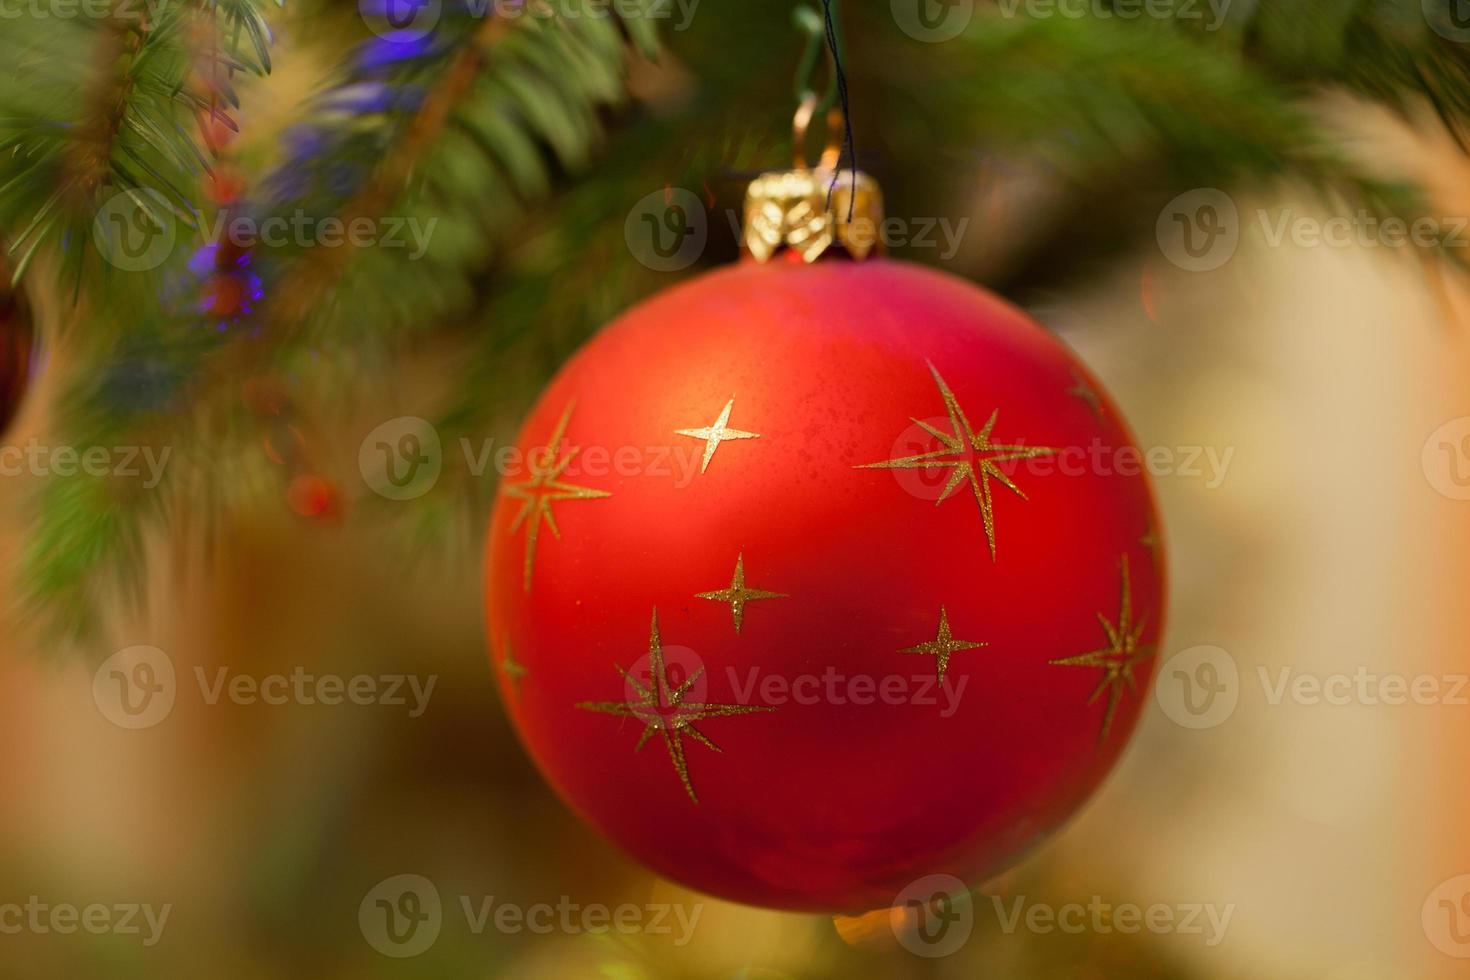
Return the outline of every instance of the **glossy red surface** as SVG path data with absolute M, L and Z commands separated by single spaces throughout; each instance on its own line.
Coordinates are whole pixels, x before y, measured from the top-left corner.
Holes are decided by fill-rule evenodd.
M 513 720 L 535 760 L 559 793 L 594 826 L 661 874 L 715 895 L 768 907 L 849 912 L 885 906 L 916 877 L 945 872 L 975 882 L 997 872 L 1070 817 L 1114 765 L 1147 698 L 1164 601 L 1151 494 L 1118 411 L 1061 344 L 1010 306 L 967 282 L 909 264 L 885 261 L 732 266 L 657 295 L 608 327 L 564 368 L 527 419 L 520 448 L 543 450 L 505 475 L 488 542 L 487 587 L 491 652 Z M 1002 453 L 973 450 L 995 410 L 990 443 L 1065 450 L 999 464 L 1025 498 L 992 478 L 995 558 L 969 481 L 936 504 L 959 462 Z M 639 686 L 654 691 L 648 649 L 655 608 L 671 686 L 696 678 L 679 708 L 662 698 L 664 723 L 647 726 Z M 1132 670 L 1052 662 L 1115 647 L 1098 614 L 1119 627 L 1125 559 L 1137 649 L 1103 658 Z M 740 555 L 747 587 L 785 596 L 747 601 L 737 634 L 731 603 L 698 595 L 728 589 Z M 937 639 L 942 607 L 954 640 L 986 644 L 953 652 L 940 687 L 936 655 L 899 652 Z M 733 397 L 727 426 L 759 437 L 723 440 L 700 473 L 707 440 L 675 432 L 712 426 Z M 945 450 L 940 434 L 967 447 L 926 468 L 860 468 Z M 952 392 L 973 433 L 957 432 L 935 372 Z M 708 703 L 770 709 L 695 718 Z M 524 578 L 529 531 L 539 525 L 529 590 Z M 537 515 L 534 498 L 545 497 L 560 536 Z M 670 746 L 682 749 L 691 788 L 684 786 Z M 553 457 L 543 451 L 565 417 L 564 437 Z M 1114 687 L 1120 692 L 1110 730 L 1101 737 Z

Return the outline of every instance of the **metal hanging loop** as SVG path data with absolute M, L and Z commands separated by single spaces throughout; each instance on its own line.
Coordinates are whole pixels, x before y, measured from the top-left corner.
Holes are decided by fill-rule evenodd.
M 793 147 L 794 167 L 798 170 L 808 170 L 807 149 L 812 121 L 820 107 L 818 97 L 813 93 L 808 93 L 801 101 L 793 117 Z M 844 116 L 840 108 L 834 105 L 827 108 L 825 120 L 826 141 L 817 166 L 824 171 L 835 171 L 840 165 L 842 153 L 842 134 L 844 130 Z
M 834 118 L 832 112 L 839 99 L 839 76 L 836 57 L 827 40 L 824 18 L 814 9 L 804 4 L 796 7 L 793 13 L 794 24 L 807 39 L 795 76 L 794 89 L 797 108 L 793 121 L 794 162 L 797 169 L 807 169 L 806 143 L 812 120 L 820 113 L 827 113 L 828 143 L 822 157 L 822 166 L 826 167 L 834 142 L 838 142 L 838 154 L 840 158 L 840 143 L 834 136 L 842 127 L 840 109 Z M 813 81 L 819 59 L 825 60 L 827 72 L 826 87 L 820 92 Z

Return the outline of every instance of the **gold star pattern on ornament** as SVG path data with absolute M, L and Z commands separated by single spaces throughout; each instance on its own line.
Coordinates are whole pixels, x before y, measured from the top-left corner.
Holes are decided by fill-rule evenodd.
M 555 517 L 554 506 L 563 502 L 611 497 L 611 493 L 575 485 L 562 480 L 563 475 L 580 451 L 580 446 L 562 450 L 562 443 L 576 403 L 570 403 L 566 409 L 539 459 L 532 453 L 529 461 L 531 476 L 522 483 L 505 485 L 504 492 L 509 496 L 524 501 L 510 528 L 512 535 L 526 526 L 526 540 L 523 573 L 523 585 L 526 592 L 530 591 L 540 531 L 543 524 L 550 529 L 554 537 L 560 540 L 560 531 Z
M 862 465 L 857 468 L 920 469 L 951 469 L 950 477 L 935 505 L 940 505 L 965 483 L 969 484 L 979 506 L 992 560 L 996 559 L 996 536 L 991 481 L 997 481 L 1025 501 L 1026 495 L 999 466 L 1003 463 L 1053 454 L 1059 451 L 1051 447 L 1002 444 L 992 442 L 992 434 L 1000 409 L 993 410 L 986 423 L 978 432 L 974 430 L 953 393 L 932 363 L 929 367 L 944 401 L 951 430 L 948 434 L 916 417 L 912 421 L 941 443 L 941 448 L 926 453 Z
M 636 700 L 618 702 L 583 702 L 576 705 L 579 709 L 639 720 L 644 726 L 633 751 L 640 751 L 656 733 L 661 736 L 675 770 L 691 801 L 699 803 L 690 775 L 684 748 L 684 738 L 689 738 L 717 752 L 723 751 L 694 724 L 712 718 L 775 711 L 772 707 L 687 701 L 686 696 L 704 674 L 702 666 L 680 685 L 671 685 L 661 643 L 656 607 L 653 612 L 649 645 L 650 678 L 647 685 L 618 665 L 618 672 L 637 694 Z
M 1150 521 L 1147 532 L 1139 539 L 1139 543 L 1149 552 L 1153 566 L 1156 572 L 1161 568 L 1161 552 L 1159 534 Z
M 711 426 L 676 430 L 676 434 L 706 441 L 700 471 L 702 475 L 706 471 L 716 451 L 722 443 L 728 441 L 760 438 L 758 433 L 729 428 L 728 424 L 735 400 L 733 395 L 729 402 L 725 405 L 718 418 Z
M 1102 421 L 1104 412 L 1100 397 L 1096 390 L 1074 369 L 1071 374 L 1075 385 L 1068 389 L 1066 393 L 1085 402 L 1096 419 Z
M 500 668 L 507 678 L 513 693 L 519 693 L 519 682 L 528 672 L 527 668 L 516 659 L 511 643 L 507 640 L 504 644 L 504 654 L 500 663 Z
M 728 588 L 720 590 L 695 594 L 699 598 L 729 603 L 731 607 L 735 631 L 739 635 L 742 629 L 746 602 L 789 597 L 785 594 L 746 587 L 742 552 L 737 558 L 737 562 L 732 580 Z
M 1097 616 L 1109 644 L 1104 648 L 1068 658 L 1050 661 L 1052 665 L 1098 668 L 1104 673 L 1086 704 L 1092 705 L 1107 691 L 1108 701 L 1099 738 L 1099 747 L 1105 742 L 1111 729 L 1118 707 L 1127 690 L 1137 690 L 1133 667 L 1154 655 L 1153 645 L 1140 647 L 1139 642 L 1146 625 L 1146 616 L 1135 624 L 1133 620 L 1131 585 L 1128 559 L 1125 554 L 1120 560 L 1121 588 L 1120 607 L 1117 622 L 1111 622 L 1100 611 Z
M 986 642 L 975 642 L 955 640 L 947 616 L 947 610 L 942 604 L 937 634 L 934 640 L 926 642 L 898 651 L 903 654 L 933 655 L 936 659 L 938 682 L 942 685 L 952 655 L 958 652 L 988 646 Z

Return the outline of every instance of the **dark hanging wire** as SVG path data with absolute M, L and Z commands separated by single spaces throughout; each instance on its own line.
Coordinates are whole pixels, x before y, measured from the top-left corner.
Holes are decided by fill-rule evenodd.
M 828 190 L 827 207 L 831 207 L 832 196 L 839 180 L 842 167 L 841 160 L 845 158 L 851 171 L 853 192 L 850 196 L 848 221 L 852 220 L 855 211 L 857 159 L 848 88 L 842 61 L 840 38 L 833 9 L 836 0 L 823 0 L 825 27 L 827 42 L 831 55 L 838 94 L 842 109 L 844 122 L 843 153 Z
M 855 191 L 857 162 L 848 88 L 843 63 L 843 37 L 839 25 L 838 0 L 823 0 L 823 15 L 819 16 L 811 6 L 802 3 L 795 8 L 793 19 L 795 26 L 808 38 L 796 73 L 795 98 L 799 104 L 812 99 L 812 116 L 824 115 L 840 100 L 844 124 L 844 132 L 841 151 L 828 193 L 827 206 L 831 207 L 831 199 L 841 175 L 843 158 L 849 161 Z M 824 91 L 818 93 L 813 78 L 824 47 L 830 69 Z M 856 194 L 850 203 L 849 220 L 853 217 Z

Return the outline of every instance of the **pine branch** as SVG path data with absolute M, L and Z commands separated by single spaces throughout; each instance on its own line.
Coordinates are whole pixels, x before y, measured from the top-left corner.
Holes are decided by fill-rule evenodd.
M 1116 255 L 1120 240 L 1151 234 L 1160 203 L 1189 188 L 1296 180 L 1315 187 L 1333 207 L 1365 206 L 1379 215 L 1417 216 L 1427 205 L 1416 188 L 1366 171 L 1346 154 L 1300 99 L 1327 84 L 1347 85 L 1366 95 L 1377 67 L 1344 60 L 1348 49 L 1375 43 L 1421 65 L 1449 58 L 1434 74 L 1453 73 L 1461 50 L 1427 31 L 1421 17 L 1408 24 L 1412 53 L 1386 33 L 1372 4 L 1341 4 L 1349 18 L 1319 17 L 1311 3 L 1294 6 L 1284 35 L 1301 39 L 1341 33 L 1343 53 L 1285 83 L 1274 64 L 1248 54 L 1261 8 L 1240 4 L 1230 11 L 1241 18 L 1218 35 L 1115 19 L 1107 22 L 978 20 L 969 35 L 951 44 L 927 45 L 896 39 L 885 9 L 871 12 L 855 69 L 861 136 L 887 150 L 889 172 L 882 175 L 914 214 L 944 213 L 951 172 L 957 185 L 973 178 L 976 147 L 1013 151 L 1069 177 L 1087 208 L 1041 249 L 1040 271 L 1055 281 L 1073 268 Z M 783 153 L 676 160 L 651 148 L 667 145 L 724 147 L 708 119 L 728 120 L 745 105 L 786 103 L 767 72 L 781 82 L 788 53 L 742 25 L 774 13 L 745 7 L 724 21 L 710 11 L 698 37 L 682 37 L 676 52 L 702 69 L 697 98 L 660 133 L 647 125 L 624 135 L 619 156 L 603 163 L 596 185 L 575 189 L 546 219 L 547 232 L 529 260 L 500 264 L 483 312 L 475 356 L 467 365 L 453 407 L 435 422 L 445 443 L 484 437 L 492 412 L 513 415 L 575 347 L 627 306 L 676 278 L 642 269 L 622 241 L 620 224 L 634 200 L 660 186 L 696 187 L 722 165 L 780 165 Z M 494 472 L 482 479 L 442 480 L 409 514 L 414 541 L 473 540 L 457 532 L 466 512 L 482 518 L 495 489 Z M 781 132 L 788 120 L 774 112 L 769 120 L 742 121 L 745 133 Z M 1403 82 L 1388 87 L 1406 108 L 1419 87 Z M 1104 214 L 1099 203 L 1120 201 Z
M 1374 2 L 1335 0 L 1300 1 L 1292 4 L 1261 3 L 1245 9 L 1241 34 L 1246 52 L 1272 74 L 1284 80 L 1313 85 L 1333 84 L 1385 105 L 1404 115 L 1410 114 L 1417 99 L 1431 104 L 1450 133 L 1464 146 L 1463 129 L 1470 116 L 1470 48 L 1436 32 L 1430 22 L 1436 11 L 1421 0 L 1378 0 Z M 1444 2 L 1439 27 L 1454 26 L 1449 19 L 1451 3 Z
M 629 41 L 647 51 L 653 43 L 650 17 L 488 23 L 447 2 L 438 31 L 420 44 L 379 42 L 363 47 L 287 136 L 284 162 L 227 211 L 258 223 L 301 215 L 316 220 L 415 220 L 433 228 L 426 252 L 410 262 L 405 250 L 373 246 L 258 248 L 225 271 L 250 279 L 267 300 L 256 313 L 200 316 L 198 277 L 181 269 L 187 251 L 131 306 L 92 302 L 88 319 L 99 326 L 80 346 L 77 381 L 60 412 L 67 444 L 174 446 L 167 494 L 52 477 L 44 486 L 22 576 L 38 609 L 75 624 L 93 608 L 98 584 L 112 572 L 138 582 L 144 531 L 202 512 L 205 527 L 260 502 L 278 504 L 282 473 L 261 456 L 259 417 L 242 395 L 246 378 L 293 377 L 299 392 L 316 385 L 332 393 L 302 400 L 308 410 L 341 389 L 324 385 L 333 372 L 345 377 L 387 374 L 396 353 L 447 324 L 475 334 L 454 408 L 441 419 L 444 435 L 474 434 L 492 409 L 529 394 L 512 389 L 503 364 L 528 364 L 526 389 L 597 326 L 643 294 L 673 281 L 640 267 L 623 243 L 622 221 L 643 195 L 671 184 L 697 188 L 718 165 L 723 133 L 785 134 L 790 120 L 790 0 L 702 6 L 694 30 L 677 38 L 683 63 L 692 66 L 690 105 L 627 122 L 594 181 L 576 182 L 602 145 L 610 110 L 623 102 Z M 1045 274 L 1057 277 L 1069 264 L 1065 247 L 1107 255 L 1152 221 L 1160 198 L 1193 187 L 1299 181 L 1383 213 L 1416 213 L 1424 204 L 1415 190 L 1366 172 L 1302 104 L 1323 87 L 1345 88 L 1409 114 L 1421 99 L 1432 103 L 1453 132 L 1470 114 L 1465 48 L 1428 31 L 1416 0 L 1291 0 L 1233 5 L 1223 31 L 1192 30 L 1192 24 L 1109 19 L 1042 21 L 977 17 L 968 36 L 946 44 L 920 44 L 896 29 L 887 4 L 851 8 L 849 65 L 862 154 L 908 214 L 949 214 L 951 187 L 973 179 L 977 150 L 1007 150 L 1048 166 L 1071 181 L 1088 207 L 1047 254 Z M 211 30 L 189 32 L 187 23 L 151 25 L 132 56 L 95 66 L 89 27 L 0 35 L 0 228 L 29 242 L 66 242 L 68 258 L 85 252 L 91 214 L 52 204 L 67 152 L 88 129 L 78 71 L 100 72 L 124 95 L 123 124 L 106 154 L 107 189 L 163 192 L 171 210 L 198 208 L 197 177 L 209 165 L 210 139 L 187 136 L 186 125 L 229 118 L 236 75 L 269 69 L 256 0 L 227 0 L 194 9 Z M 782 165 L 779 138 L 766 150 L 736 141 L 726 163 Z M 408 511 L 428 524 L 466 498 L 440 492 Z M 85 294 L 102 291 L 97 265 L 74 273 Z M 475 498 L 494 488 L 484 481 L 469 488 Z
M 222 492 L 226 483 L 261 461 L 257 444 L 224 436 L 259 423 L 242 407 L 241 379 L 294 363 L 324 337 L 341 337 L 345 323 L 355 327 L 351 349 L 337 349 L 344 361 L 361 360 L 405 329 L 422 330 L 431 313 L 471 299 L 461 287 L 512 229 L 528 203 L 546 195 L 553 184 L 552 159 L 568 170 L 586 163 L 599 134 L 595 112 L 622 99 L 626 42 L 617 21 L 586 16 L 552 23 L 484 21 L 448 11 L 434 39 L 418 48 L 378 41 L 361 50 L 341 79 L 318 98 L 311 121 L 290 134 L 287 161 L 238 209 L 259 221 L 298 214 L 342 220 L 429 215 L 441 225 L 409 281 L 399 255 L 383 248 L 317 249 L 310 242 L 258 250 L 247 258 L 269 300 L 258 314 L 218 324 L 170 309 L 131 323 L 127 340 L 80 374 L 66 415 L 78 446 L 105 444 L 108 439 L 216 449 L 209 460 L 178 460 L 169 480 L 188 488 L 187 500 L 210 499 L 222 508 L 208 520 L 226 519 L 252 500 Z M 110 572 L 127 581 L 139 578 L 138 525 L 164 520 L 170 508 L 75 489 L 54 478 L 48 482 L 22 566 L 32 608 L 71 628 L 89 621 L 96 583 Z M 120 366 L 161 365 L 146 396 L 119 399 L 112 383 Z M 89 530 L 85 548 L 67 530 L 78 526 Z M 647 24 L 629 28 L 629 36 L 647 41 Z M 269 477 L 252 482 L 252 490 L 269 492 Z
M 1202 187 L 1269 187 L 1291 181 L 1312 188 L 1334 209 L 1364 208 L 1379 217 L 1412 220 L 1427 213 L 1428 203 L 1418 187 L 1372 170 L 1343 150 L 1340 139 L 1306 105 L 1308 97 L 1352 80 L 1360 95 L 1370 72 L 1346 67 L 1320 35 L 1341 36 L 1343 51 L 1366 42 L 1370 19 L 1310 21 L 1311 3 L 1293 5 L 1295 34 L 1327 67 L 1296 63 L 1293 77 L 1284 78 L 1270 56 L 1251 57 L 1265 35 L 1260 12 L 1216 34 L 1182 29 L 1176 23 L 1152 21 L 986 18 L 946 47 L 959 57 L 941 60 L 913 47 L 870 61 L 880 77 L 864 80 L 868 88 L 894 93 L 886 145 L 897 148 L 937 131 L 946 138 L 931 150 L 940 174 L 971 165 L 976 148 L 1026 161 L 1075 193 L 1076 208 L 1058 218 L 1052 236 L 1032 242 L 1034 261 L 1007 282 L 1013 289 L 1023 284 L 1053 287 L 1070 272 L 1084 271 L 1115 254 L 1120 242 L 1147 241 L 1160 208 L 1178 193 Z M 1444 42 L 1420 21 L 1413 43 L 1431 51 Z M 928 83 L 918 92 L 900 80 L 923 70 Z M 1417 61 L 1413 45 L 1396 46 L 1405 62 Z M 1410 106 L 1414 90 L 1398 89 L 1399 104 Z M 1441 257 L 1456 262 L 1458 254 L 1444 250 Z M 899 181 L 895 194 L 911 190 Z
M 92 254 L 93 228 L 101 207 L 116 193 L 126 193 L 156 221 L 177 221 L 193 227 L 200 211 L 196 182 L 210 167 L 205 118 L 233 127 L 229 111 L 220 106 L 238 104 L 231 80 L 236 73 L 263 74 L 269 70 L 268 31 L 256 0 L 194 0 L 170 5 L 127 5 L 101 21 L 10 18 L 0 42 L 0 63 L 7 75 L 0 79 L 0 228 L 6 229 L 18 283 L 42 247 L 55 242 L 63 252 L 63 280 L 76 286 L 108 284 L 107 267 Z M 190 135 L 195 124 L 202 135 Z
M 129 316 L 147 308 L 140 302 L 117 303 L 121 284 L 133 297 L 148 296 L 158 319 L 157 292 L 149 282 L 115 280 L 91 250 L 93 223 L 107 197 L 122 190 L 161 221 L 195 222 L 199 175 L 209 169 L 209 124 L 236 128 L 228 108 L 239 105 L 232 83 L 236 73 L 261 74 L 269 70 L 268 30 L 253 0 L 201 0 L 196 4 L 160 8 L 156 21 L 142 11 L 101 21 L 21 21 L 0 39 L 0 63 L 13 73 L 0 99 L 8 117 L 0 121 L 0 222 L 13 254 L 24 245 L 13 280 L 18 282 L 45 243 L 60 243 L 62 279 L 77 285 L 81 323 L 109 328 L 142 326 Z M 144 528 L 166 511 L 164 490 L 140 491 L 126 482 L 79 474 L 47 478 L 43 499 L 23 556 L 25 605 L 54 612 L 52 623 L 68 634 L 86 630 L 96 609 L 96 569 L 113 568 L 120 581 L 138 586 Z M 136 396 L 135 383 L 151 386 L 156 380 L 135 372 L 166 361 L 135 360 L 100 336 L 93 345 L 78 344 L 81 370 L 91 372 L 61 404 L 62 431 L 79 455 L 94 447 L 139 446 L 146 433 L 138 418 L 158 414 L 158 405 L 142 405 L 142 412 L 116 410 Z M 179 362 L 198 355 L 198 349 L 181 343 L 167 355 Z M 198 142 L 184 126 L 191 118 L 199 125 Z
M 388 159 L 341 211 L 344 224 L 360 220 L 379 221 L 405 191 L 414 172 L 424 163 L 463 102 L 471 95 L 487 61 L 488 52 L 506 33 L 510 22 L 494 17 L 485 19 L 456 52 L 434 89 L 424 100 L 391 150 Z M 324 293 L 339 282 L 344 264 L 351 260 L 351 252 L 346 245 L 314 252 L 283 280 L 275 303 L 267 306 L 262 319 L 273 328 L 289 329 L 310 317 Z

